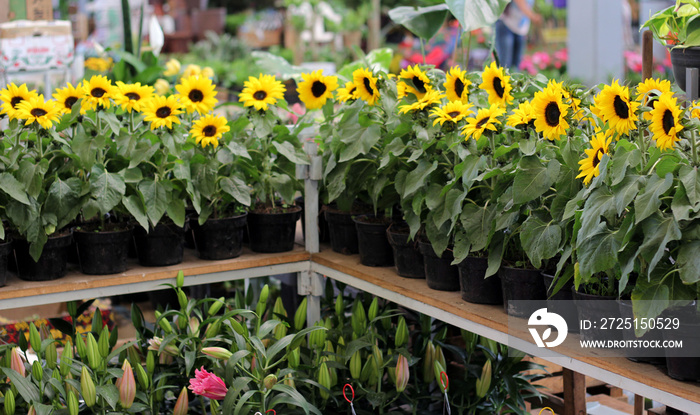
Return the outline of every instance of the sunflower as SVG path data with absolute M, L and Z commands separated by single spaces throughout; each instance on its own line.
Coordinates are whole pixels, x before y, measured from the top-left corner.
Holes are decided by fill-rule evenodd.
M 26 120 L 25 125 L 29 125 L 35 122 L 45 129 L 49 129 L 52 127 L 53 123 L 58 121 L 60 116 L 61 110 L 60 106 L 54 101 L 49 101 L 45 102 L 43 95 L 31 96 L 28 100 L 20 102 L 17 106 L 17 118 Z
M 403 99 L 407 94 L 407 85 L 406 83 L 401 81 L 402 82 L 397 82 L 397 99 Z
M 220 137 L 230 129 L 225 118 L 221 116 L 216 116 L 212 114 L 209 114 L 195 121 L 189 133 L 195 138 L 197 144 L 200 144 L 204 148 L 211 144 L 215 148 L 218 146 Z
M 84 94 L 82 104 L 84 110 L 96 109 L 98 105 L 108 109 L 111 104 L 110 98 L 114 97 L 117 90 L 110 80 L 104 76 L 100 75 L 95 75 L 89 80 L 83 80 L 83 90 Z
M 239 101 L 244 103 L 244 106 L 254 106 L 256 110 L 268 110 L 268 105 L 274 105 L 278 99 L 284 98 L 285 86 L 279 81 L 277 81 L 273 75 L 261 75 L 257 78 L 250 76 L 249 80 L 244 83 L 244 88 L 239 97 Z
M 175 96 L 170 96 L 166 97 L 155 95 L 149 100 L 142 105 L 142 112 L 145 116 L 144 121 L 151 122 L 150 126 L 152 130 L 164 126 L 171 128 L 173 123 L 180 124 L 180 119 L 176 116 L 183 112 L 179 103 Z
M 89 57 L 85 60 L 84 65 L 87 69 L 98 72 L 104 72 L 110 69 L 113 63 L 112 58 Z
M 353 82 L 349 80 L 343 88 L 339 88 L 337 94 L 337 99 L 341 102 L 345 102 L 349 100 L 353 100 L 357 99 L 356 89 L 357 89 Z
M 650 129 L 656 142 L 657 147 L 663 150 L 672 149 L 675 143 L 679 141 L 678 133 L 684 128 L 679 121 L 681 110 L 677 104 L 672 92 L 665 92 L 658 97 L 654 106 L 654 109 L 650 111 L 651 117 L 651 122 Z
M 300 99 L 308 109 L 316 109 L 320 108 L 325 104 L 327 100 L 333 96 L 333 91 L 338 88 L 338 80 L 336 76 L 323 76 L 322 70 L 318 70 L 311 73 L 302 74 L 303 81 L 298 85 L 297 90 Z
M 154 95 L 154 87 L 143 85 L 143 87 L 140 83 L 130 84 L 126 84 L 120 81 L 117 81 L 117 91 L 114 98 L 115 104 L 120 105 L 125 110 L 129 112 L 133 111 L 141 111 L 142 106 Z
M 67 83 L 66 88 L 57 89 L 55 94 L 53 94 L 53 98 L 58 102 L 59 109 L 62 114 L 66 114 L 71 112 L 73 106 L 78 100 L 83 98 L 84 94 L 83 86 L 79 83 L 75 88 L 71 83 Z
M 16 110 L 19 103 L 29 100 L 32 97 L 38 96 L 35 90 L 29 91 L 25 83 L 19 86 L 12 83 L 0 92 L 0 99 L 2 102 L 2 110 L 0 114 L 8 114 L 9 118 L 12 119 L 17 118 L 16 114 Z
M 534 128 L 535 113 L 532 105 L 530 101 L 525 101 L 519 104 L 518 108 L 514 109 L 512 114 L 508 117 L 507 121 L 507 125 L 512 127 L 527 126 L 531 126 Z
M 195 64 L 191 64 L 187 65 L 183 72 L 182 77 L 183 78 L 187 78 L 191 76 L 197 76 L 201 75 L 202 70 L 200 66 Z
M 434 90 L 431 89 L 424 94 L 422 98 L 411 104 L 407 104 L 399 106 L 399 113 L 407 113 L 411 111 L 417 111 L 422 110 L 432 105 L 439 103 L 444 96 L 440 91 Z
M 165 66 L 166 70 L 163 72 L 163 76 L 169 77 L 172 76 L 176 75 L 180 72 L 181 68 L 181 64 L 180 63 L 177 59 L 172 58 L 166 62 Z
M 486 130 L 496 131 L 496 127 L 495 124 L 499 124 L 502 122 L 496 117 L 499 117 L 505 113 L 505 109 L 501 108 L 499 104 L 493 104 L 488 108 L 479 109 L 476 117 L 466 118 L 467 123 L 460 132 L 468 138 L 473 138 L 477 141 Z
M 440 123 L 441 127 L 446 122 L 450 122 L 455 124 L 466 117 L 468 115 L 474 111 L 469 110 L 473 105 L 458 100 L 452 101 L 440 107 L 432 109 L 431 116 L 436 117 L 433 123 L 434 126 Z
M 165 95 L 170 92 L 171 88 L 170 84 L 167 80 L 160 78 L 161 79 L 157 79 L 155 83 L 154 82 L 155 93 L 159 95 Z
M 650 107 L 652 109 L 654 108 L 658 96 L 666 92 L 671 92 L 671 81 L 649 78 L 644 81 L 639 83 L 636 88 L 636 94 L 637 92 L 636 100 L 640 102 L 641 105 Z M 651 121 L 652 117 L 650 112 L 643 112 L 643 120 Z
M 372 106 L 374 105 L 376 101 L 380 96 L 379 90 L 377 87 L 377 78 L 373 76 L 372 72 L 366 68 L 359 68 L 353 72 L 353 82 L 357 87 L 356 95 L 361 99 L 362 99 Z
M 182 77 L 179 85 L 174 86 L 179 93 L 177 96 L 182 105 L 184 106 L 188 113 L 192 113 L 196 111 L 201 114 L 209 113 L 214 107 L 218 101 L 215 97 L 217 93 L 211 79 L 201 76 Z
M 602 119 L 610 124 L 611 128 L 620 134 L 627 134 L 630 130 L 635 128 L 638 118 L 636 113 L 640 103 L 630 100 L 629 95 L 629 88 L 620 85 L 616 79 L 611 85 L 606 85 L 595 99 L 595 105 L 598 109 Z
M 442 85 L 445 87 L 447 99 L 451 101 L 459 100 L 466 104 L 468 101 L 468 87 L 472 84 L 466 77 L 466 71 L 454 65 L 446 74 L 446 82 Z
M 423 98 L 428 91 L 432 90 L 432 86 L 430 84 L 430 80 L 425 72 L 421 70 L 417 64 L 412 67 L 410 66 L 400 72 L 399 77 L 401 79 L 412 81 L 413 86 L 405 82 L 405 92 L 414 94 L 419 100 Z
M 600 174 L 599 169 L 599 164 L 604 154 L 609 154 L 609 146 L 613 137 L 608 133 L 612 130 L 608 130 L 607 132 L 598 132 L 590 141 L 591 149 L 584 150 L 588 158 L 579 161 L 580 167 L 579 166 L 580 173 L 576 178 L 584 177 L 583 181 L 585 185 L 588 185 L 591 181 L 593 177 L 596 177 Z
M 562 90 L 555 84 L 549 85 L 543 90 L 535 93 L 532 103 L 532 107 L 535 117 L 534 125 L 537 132 L 541 132 L 545 138 L 551 140 L 558 139 L 565 134 L 569 126 L 565 118 L 569 106 L 563 103 L 562 98 Z
M 511 93 L 512 87 L 509 80 L 510 76 L 505 76 L 505 69 L 502 67 L 497 67 L 495 62 L 492 62 L 491 65 L 486 67 L 482 74 L 482 82 L 478 87 L 488 92 L 488 100 L 489 104 L 498 104 L 503 107 L 510 103 L 513 99 Z

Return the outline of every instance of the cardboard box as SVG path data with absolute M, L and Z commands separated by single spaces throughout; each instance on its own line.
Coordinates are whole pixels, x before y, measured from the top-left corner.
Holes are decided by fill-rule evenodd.
M 0 24 L 0 62 L 8 72 L 31 71 L 39 71 L 51 69 L 63 69 L 69 66 L 74 59 L 74 44 L 70 21 L 28 21 L 24 20 Z
M 52 0 L 0 0 L 0 23 L 17 20 L 53 20 L 53 13 Z
M 26 19 L 34 21 L 48 21 L 53 20 L 53 8 L 51 0 L 26 0 Z

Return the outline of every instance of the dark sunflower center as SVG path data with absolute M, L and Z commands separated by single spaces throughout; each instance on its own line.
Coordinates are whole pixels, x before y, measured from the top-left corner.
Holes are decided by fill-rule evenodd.
M 189 92 L 188 97 L 192 102 L 200 102 L 202 101 L 204 97 L 203 93 L 200 90 L 194 89 Z
M 458 111 L 453 111 L 446 114 L 451 118 L 455 118 L 456 117 L 461 113 Z
M 103 97 L 106 92 L 107 91 L 103 89 L 98 87 L 97 88 L 93 88 L 91 91 L 91 95 L 96 98 L 100 98 Z
M 549 102 L 544 110 L 546 123 L 551 127 L 555 127 L 559 125 L 561 112 L 557 103 L 555 102 Z
M 317 80 L 315 81 L 314 81 L 311 87 L 311 91 L 314 97 L 318 98 L 322 97 L 325 93 L 327 89 L 327 86 L 322 82 Z
M 495 77 L 493 81 L 493 87 L 499 97 L 499 98 L 503 98 L 504 94 L 504 87 L 500 78 L 499 77 Z
M 477 122 L 476 127 L 477 129 L 481 128 L 490 120 L 490 116 L 488 116 L 482 119 Z
M 356 87 L 354 87 L 348 91 L 348 95 L 352 96 L 354 93 L 356 89 Z
M 414 76 L 412 80 L 415 86 L 417 91 L 421 93 L 425 93 L 426 91 L 425 85 L 424 81 L 419 78 L 418 76 Z
M 657 100 L 658 95 L 652 92 L 648 96 L 648 106 L 652 108 L 652 109 L 655 108 L 655 105 L 657 101 Z
M 618 117 L 623 119 L 627 119 L 629 116 L 629 107 L 619 95 L 616 95 L 613 104 L 615 112 Z
M 369 78 L 365 77 L 364 79 L 363 77 L 363 84 L 366 90 L 370 95 L 374 95 L 374 90 L 371 85 Z
M 23 101 L 23 98 L 21 97 L 13 97 L 11 100 L 11 104 L 12 108 L 16 108 L 17 105 Z
M 664 132 L 668 135 L 670 130 L 675 126 L 675 123 L 673 115 L 671 111 L 671 110 L 666 109 L 664 112 L 662 120 L 662 124 Z
M 601 160 L 604 153 L 605 152 L 601 149 L 599 149 L 596 153 L 592 161 L 592 166 L 593 168 L 597 167 Z
M 45 116 L 47 113 L 48 112 L 43 109 L 39 108 L 33 108 L 30 112 L 32 116 L 37 117 L 37 118 L 40 117 Z
M 171 108 L 165 106 L 157 109 L 155 113 L 158 118 L 166 118 L 171 115 Z
M 131 100 L 133 100 L 137 101 L 141 99 L 140 95 L 134 92 L 130 92 L 125 94 L 125 96 Z
M 215 135 L 217 131 L 217 130 L 216 126 L 210 125 L 205 126 L 202 131 L 205 137 L 211 137 Z
M 464 87 L 465 87 L 464 83 L 459 78 L 455 80 L 455 85 L 454 83 L 455 91 L 456 95 L 461 98 L 464 91 Z
M 77 102 L 78 98 L 76 97 L 74 97 L 70 96 L 72 97 L 67 97 L 64 102 L 64 106 L 69 109 L 71 109 L 73 105 Z
M 254 93 L 253 96 L 254 99 L 260 101 L 264 100 L 267 96 L 267 94 L 265 91 L 259 90 Z

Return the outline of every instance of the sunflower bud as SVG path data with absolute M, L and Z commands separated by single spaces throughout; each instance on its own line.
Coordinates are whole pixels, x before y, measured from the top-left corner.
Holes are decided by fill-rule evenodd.
M 377 317 L 378 313 L 378 298 L 374 297 L 371 303 L 368 311 L 367 316 L 369 320 L 370 321 L 374 320 Z
M 225 302 L 225 297 L 220 297 L 220 298 L 214 301 L 210 306 L 207 313 L 210 316 L 216 315 L 220 309 L 221 309 Z
M 5 415 L 14 415 L 15 411 L 15 397 L 13 392 L 12 389 L 8 389 L 5 395 L 4 404 L 4 411 Z
M 405 319 L 402 315 L 399 319 L 395 339 L 395 348 L 399 348 L 407 344 L 409 334 L 406 323 Z
M 352 356 L 350 360 L 349 367 L 351 375 L 353 379 L 359 379 L 361 374 L 362 369 L 362 365 L 360 352 L 358 349 Z
M 409 365 L 407 358 L 400 354 L 399 354 L 396 366 L 395 376 L 396 374 L 396 390 L 400 393 L 404 391 L 408 384 L 410 377 Z
M 300 331 L 303 327 L 306 321 L 307 317 L 307 297 L 304 298 L 297 309 L 295 313 L 294 320 L 294 327 L 296 331 Z
M 179 395 L 177 400 L 173 411 L 173 415 L 187 415 L 189 403 L 188 398 L 188 394 L 187 387 L 183 387 Z
M 82 366 L 80 384 L 83 398 L 87 406 L 90 407 L 94 406 L 96 402 L 96 389 L 92 378 L 87 367 L 88 366 Z
M 270 374 L 265 377 L 263 381 L 263 385 L 266 390 L 271 390 L 277 382 L 278 381 L 277 376 L 273 374 Z
M 479 398 L 485 397 L 490 387 L 492 379 L 492 365 L 490 360 L 487 360 L 483 366 L 481 376 L 477 379 L 476 384 L 476 393 Z
M 37 355 L 41 350 L 41 338 L 39 332 L 34 323 L 30 323 L 29 328 L 29 338 L 31 347 Z
M 79 411 L 79 406 L 77 398 L 75 393 L 71 390 L 72 391 L 68 391 L 67 403 L 69 415 L 78 415 Z
M 331 380 L 330 373 L 327 366 L 325 362 L 320 365 L 318 376 L 318 383 L 323 387 L 320 391 L 321 396 L 324 400 L 328 399 L 329 395 L 328 391 L 331 387 Z
M 40 362 L 38 360 L 33 362 L 31 370 L 32 374 L 32 378 L 41 381 L 43 377 L 43 369 Z
M 428 342 L 425 352 L 423 360 L 423 381 L 426 383 L 431 383 L 435 379 L 433 367 L 434 366 L 434 362 L 435 348 L 432 342 Z

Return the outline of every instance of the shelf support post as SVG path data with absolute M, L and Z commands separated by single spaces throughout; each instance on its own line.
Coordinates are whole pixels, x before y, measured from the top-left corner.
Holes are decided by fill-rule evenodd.
M 324 278 L 322 275 L 310 270 L 304 270 L 299 273 L 298 280 L 298 294 L 301 295 L 307 296 L 307 326 L 309 327 L 321 319 L 321 315 L 320 311 L 321 307 L 321 297 L 323 293 L 324 282 Z
M 319 191 L 318 193 L 319 182 L 322 178 L 322 158 L 318 154 L 318 145 L 314 140 L 318 131 L 318 127 L 310 127 L 303 130 L 299 133 L 299 138 L 303 145 L 305 151 L 309 158 L 310 165 L 297 165 L 297 177 L 304 180 L 304 205 L 305 237 L 305 246 L 308 253 L 317 253 L 320 251 L 319 240 L 318 221 L 319 209 Z
M 585 377 L 584 375 L 566 368 L 563 368 L 564 392 L 564 415 L 586 415 L 586 394 Z

